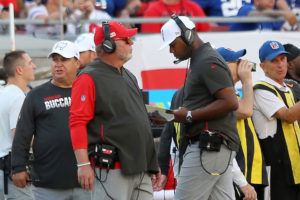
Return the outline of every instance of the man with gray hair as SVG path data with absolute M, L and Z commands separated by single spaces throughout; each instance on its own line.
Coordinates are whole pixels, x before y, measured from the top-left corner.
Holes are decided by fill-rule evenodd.
M 81 71 L 72 88 L 72 105 L 70 111 L 70 129 L 72 142 L 77 161 L 79 183 L 87 190 L 92 190 L 94 200 L 105 200 L 109 199 L 128 200 L 136 199 L 145 200 L 153 199 L 152 183 L 154 186 L 159 181 L 160 177 L 157 161 L 157 157 L 148 116 L 136 78 L 130 71 L 123 66 L 132 56 L 132 48 L 133 42 L 130 37 L 132 37 L 137 33 L 137 29 L 129 29 L 115 21 L 111 22 L 103 22 L 103 26 L 97 28 L 95 34 L 95 41 L 97 53 L 97 58 Z
M 255 83 L 254 88 L 254 93 L 253 122 L 260 141 L 262 150 L 266 163 L 270 177 L 270 195 L 272 200 L 280 200 L 284 199 L 295 200 L 299 200 L 300 196 L 300 152 L 299 154 L 300 133 L 299 124 L 297 120 L 300 119 L 300 102 L 295 103 L 294 95 L 289 87 L 283 82 L 287 72 L 287 57 L 288 53 L 280 42 L 276 41 L 265 41 L 259 50 L 260 65 L 266 76 L 261 80 Z

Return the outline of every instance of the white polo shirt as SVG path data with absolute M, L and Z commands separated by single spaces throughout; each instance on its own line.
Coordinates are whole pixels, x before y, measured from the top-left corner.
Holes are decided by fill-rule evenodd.
M 12 129 L 16 128 L 16 126 L 18 118 L 25 96 L 24 92 L 18 87 L 15 85 L 11 84 L 11 85 L 4 86 L 6 87 L 0 89 L 0 144 L 0 157 L 3 157 L 7 155 L 11 150 L 13 138 L 12 131 Z
M 269 136 L 274 137 L 275 134 L 277 129 L 277 121 L 275 117 L 272 116 L 281 108 L 286 106 L 276 95 L 269 91 L 260 89 L 255 89 L 254 92 L 254 101 L 253 114 L 252 118 L 255 129 L 260 139 L 264 139 L 268 137 Z M 284 92 L 288 92 L 290 90 L 284 83 L 284 87 L 278 83 L 267 77 L 266 77 L 261 81 L 264 81 L 274 86 L 280 90 Z

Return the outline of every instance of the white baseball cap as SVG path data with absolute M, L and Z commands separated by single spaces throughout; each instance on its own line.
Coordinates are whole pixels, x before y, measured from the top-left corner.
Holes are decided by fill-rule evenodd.
M 62 40 L 54 44 L 54 45 L 51 52 L 48 56 L 49 57 L 53 54 L 55 53 L 60 55 L 65 58 L 70 58 L 74 57 L 78 59 L 79 61 L 80 57 L 79 52 L 77 45 L 76 45 L 72 42 L 66 40 Z
M 181 36 L 181 30 L 179 26 L 176 23 L 174 19 L 170 19 L 162 26 L 161 30 L 161 34 L 164 42 L 162 46 L 161 46 L 159 50 L 160 50 L 166 47 L 171 43 L 178 37 Z M 195 28 L 195 25 L 188 17 L 184 16 L 179 16 L 179 18 L 188 29 L 192 29 Z
M 84 52 L 89 50 L 95 52 L 96 52 L 94 40 L 94 34 L 92 33 L 84 33 L 80 35 L 79 35 L 75 41 L 73 42 L 78 45 L 79 52 Z

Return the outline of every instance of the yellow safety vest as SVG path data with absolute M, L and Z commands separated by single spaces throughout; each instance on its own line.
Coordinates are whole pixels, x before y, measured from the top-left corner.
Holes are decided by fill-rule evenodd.
M 300 184 L 300 146 L 299 148 L 300 140 L 300 132 L 299 125 L 297 120 L 290 124 L 284 121 L 277 119 L 277 131 L 274 137 L 282 132 L 284 140 L 280 145 L 284 148 L 279 150 L 282 156 L 283 154 L 283 158 L 288 158 L 283 160 L 286 164 L 285 165 L 285 172 L 282 173 L 291 174 L 292 184 Z M 287 107 L 289 108 L 295 105 L 294 97 L 292 92 L 289 88 L 289 92 L 283 92 L 279 90 L 271 84 L 264 82 L 260 81 L 255 84 L 254 89 L 262 89 L 267 90 L 271 92 L 277 96 L 280 100 L 284 102 Z
M 237 156 L 237 161 L 248 182 L 252 184 L 268 185 L 267 173 L 265 164 L 260 145 L 251 119 L 250 117 L 246 119 L 241 119 L 237 120 L 237 128 L 241 143 L 240 150 Z M 240 97 L 237 98 L 240 100 Z

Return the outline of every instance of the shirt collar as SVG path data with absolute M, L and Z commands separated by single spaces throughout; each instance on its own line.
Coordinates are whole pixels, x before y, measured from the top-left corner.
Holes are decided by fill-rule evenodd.
M 274 86 L 280 90 L 280 91 L 284 92 L 288 92 L 289 90 L 285 83 L 282 84 L 284 84 L 283 86 L 278 83 L 270 78 L 268 77 L 266 77 L 262 80 Z

